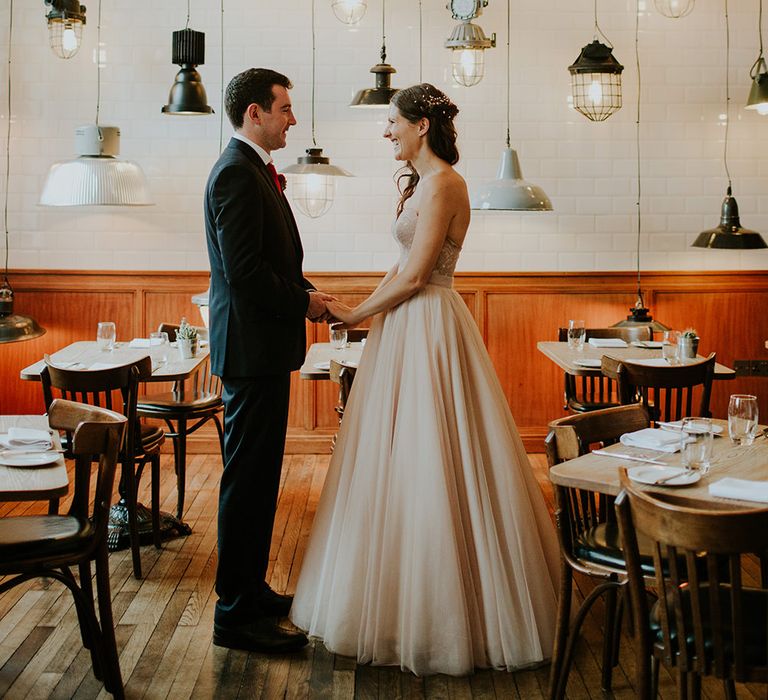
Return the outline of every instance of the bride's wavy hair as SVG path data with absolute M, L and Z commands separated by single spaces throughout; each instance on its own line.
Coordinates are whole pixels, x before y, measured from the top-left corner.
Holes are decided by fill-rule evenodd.
M 392 98 L 391 102 L 403 117 L 413 124 L 424 118 L 429 120 L 429 128 L 427 134 L 428 145 L 437 156 L 451 165 L 457 164 L 459 157 L 459 153 L 456 145 L 457 135 L 453 120 L 459 112 L 458 107 L 441 91 L 429 83 L 423 83 L 398 91 Z M 397 208 L 397 216 L 401 215 L 405 203 L 412 195 L 419 181 L 419 176 L 409 161 L 394 175 L 401 195 Z

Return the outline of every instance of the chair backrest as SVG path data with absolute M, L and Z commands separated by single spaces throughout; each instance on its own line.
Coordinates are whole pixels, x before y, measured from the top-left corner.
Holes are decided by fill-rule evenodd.
M 331 380 L 339 385 L 339 401 L 336 410 L 340 417 L 342 416 L 350 393 L 356 372 L 355 368 L 340 363 L 332 359 L 329 364 L 329 374 Z
M 126 417 L 114 411 L 61 399 L 54 399 L 49 406 L 48 413 L 49 424 L 52 429 L 65 431 L 72 436 L 69 445 L 69 451 L 75 460 L 74 483 L 74 492 L 69 514 L 81 518 L 90 518 L 96 531 L 96 541 L 106 536 L 116 465 L 127 422 Z M 99 458 L 94 494 L 91 498 L 91 485 L 92 467 L 95 455 Z M 90 501 L 94 504 L 92 511 L 88 511 Z
M 566 416 L 549 423 L 549 433 L 545 441 L 545 449 L 550 468 L 556 464 L 588 453 L 594 444 L 606 445 L 615 443 L 625 433 L 645 428 L 650 425 L 649 416 L 645 407 L 639 404 L 633 404 Z
M 635 341 L 647 341 L 652 339 L 653 335 L 653 329 L 649 326 L 637 326 L 633 327 L 588 328 L 585 332 L 585 340 L 592 338 L 619 338 L 624 340 L 628 343 Z M 567 336 L 568 328 L 558 328 L 558 339 L 561 343 L 567 341 Z
M 639 400 L 646 406 L 652 421 L 672 421 L 695 415 L 709 417 L 711 413 L 709 408 L 716 356 L 713 352 L 709 357 L 704 360 L 685 365 L 665 366 L 654 366 L 621 361 L 606 355 L 602 359 L 602 373 L 608 377 L 617 379 L 620 400 L 622 404 L 634 403 Z
M 621 468 L 622 491 L 615 502 L 626 559 L 631 602 L 639 645 L 638 662 L 642 673 L 647 673 L 653 644 L 662 642 L 664 661 L 684 671 L 740 681 L 768 682 L 768 580 L 768 508 L 736 510 L 702 509 L 677 505 L 633 485 L 625 468 Z M 648 603 L 637 543 L 639 534 L 652 543 L 656 587 L 658 598 L 653 631 L 649 625 Z M 762 572 L 748 573 L 745 586 L 744 568 L 755 570 L 755 560 L 760 563 Z
M 188 380 L 190 389 L 194 392 L 200 392 L 221 395 L 221 383 L 220 378 L 211 374 L 210 367 L 210 358 L 208 358 Z M 161 323 L 158 328 L 158 332 L 166 332 L 170 342 L 175 342 L 179 324 Z M 198 336 L 203 339 L 208 339 L 208 329 L 204 327 L 196 327 L 198 331 Z M 183 393 L 185 382 L 174 382 L 174 390 Z
M 41 379 L 46 410 L 48 412 L 57 392 L 59 398 L 110 410 L 116 410 L 128 419 L 121 457 L 130 462 L 136 453 L 137 446 L 140 441 L 140 431 L 137 416 L 138 386 L 140 381 L 146 380 L 151 374 L 151 358 L 147 356 L 131 364 L 100 370 L 76 370 L 57 367 L 46 357 L 46 365 L 41 372 Z M 67 445 L 72 446 L 72 435 L 68 430 L 67 437 Z
M 366 339 L 370 329 L 364 328 L 356 328 L 354 329 L 349 329 L 347 332 L 347 338 L 348 342 L 359 342 L 364 339 Z

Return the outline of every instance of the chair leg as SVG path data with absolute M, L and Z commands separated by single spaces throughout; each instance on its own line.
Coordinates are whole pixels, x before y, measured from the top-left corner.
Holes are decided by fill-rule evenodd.
M 651 672 L 652 678 L 651 697 L 655 700 L 658 696 L 659 681 L 660 663 L 659 659 L 655 656 L 651 656 Z
M 161 549 L 160 516 L 160 457 L 159 452 L 152 456 L 150 460 L 151 468 L 151 512 L 152 524 L 153 542 L 156 548 Z
M 113 617 L 111 603 L 111 595 L 109 577 L 108 554 L 105 546 L 97 552 L 95 560 L 97 593 L 101 631 L 101 640 L 105 669 L 105 688 L 118 700 L 122 700 L 124 696 L 123 686 L 115 638 Z
M 730 679 L 723 679 L 724 692 L 725 696 L 728 700 L 737 700 L 737 697 L 734 680 Z
M 558 609 L 556 625 L 555 639 L 550 670 L 549 687 L 549 700 L 556 700 L 556 690 L 560 685 L 560 677 L 562 670 L 563 658 L 568 637 L 568 630 L 570 618 L 572 589 L 573 585 L 572 570 L 565 560 L 561 557 L 560 589 L 558 599 Z
M 177 431 L 178 437 L 176 441 L 177 490 L 177 508 L 176 517 L 181 521 L 183 515 L 185 494 L 186 466 L 187 419 L 183 417 L 179 417 L 177 421 Z
M 605 608 L 603 642 L 601 686 L 602 690 L 606 692 L 610 692 L 611 688 L 615 651 L 614 647 L 617 612 L 617 589 L 613 588 L 607 590 L 605 594 Z
M 53 498 L 49 500 L 48 515 L 54 515 L 58 514 L 59 510 L 59 504 L 60 498 Z
M 122 476 L 124 483 L 124 489 L 123 497 L 125 501 L 128 514 L 128 520 L 130 543 L 132 555 L 133 572 L 136 579 L 141 579 L 142 575 L 137 514 L 137 488 L 134 471 L 134 465 L 130 459 L 131 463 L 124 462 L 122 466 Z
M 222 455 L 222 461 L 224 457 L 224 436 L 222 426 L 220 421 L 217 415 L 213 415 L 212 418 L 216 427 L 219 439 L 221 455 Z

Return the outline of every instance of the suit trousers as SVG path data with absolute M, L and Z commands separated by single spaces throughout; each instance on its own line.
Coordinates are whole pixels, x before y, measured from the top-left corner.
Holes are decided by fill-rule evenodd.
M 264 590 L 286 438 L 290 389 L 290 373 L 256 377 L 223 379 L 224 425 L 224 469 L 221 480 L 218 515 L 218 561 L 216 581 L 217 602 L 215 613 L 216 625 L 231 626 L 246 623 L 262 616 L 257 599 Z

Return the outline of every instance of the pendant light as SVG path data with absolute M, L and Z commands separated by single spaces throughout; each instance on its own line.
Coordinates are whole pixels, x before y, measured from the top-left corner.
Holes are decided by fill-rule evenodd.
M 759 18 L 758 22 L 760 51 L 757 59 L 750 70 L 750 76 L 753 80 L 750 92 L 746 106 L 746 109 L 756 110 L 761 115 L 768 115 L 768 67 L 764 58 L 763 53 L 762 20 L 762 0 L 759 1 Z
M 582 49 L 576 61 L 568 69 L 571 75 L 571 84 L 573 107 L 592 121 L 604 121 L 622 107 L 621 75 L 623 68 L 612 54 L 613 46 L 599 27 L 597 17 L 597 0 L 594 0 L 594 34 L 593 41 Z M 605 39 L 608 45 L 601 43 L 598 39 L 598 35 Z
M 511 21 L 510 0 L 507 0 L 507 90 L 506 95 L 507 115 L 506 147 L 502 152 L 500 165 L 496 180 L 485 184 L 471 196 L 471 208 L 482 210 L 533 211 L 552 211 L 552 203 L 542 188 L 524 180 L 517 153 L 510 145 L 510 103 L 511 99 L 510 76 L 510 47 Z
M 80 4 L 78 0 L 45 0 L 45 5 L 51 8 L 46 17 L 48 26 L 49 44 L 54 53 L 60 58 L 68 59 L 74 56 L 80 48 L 82 36 L 82 28 L 86 22 L 86 7 Z
M 726 194 L 721 206 L 721 217 L 719 225 L 713 229 L 702 231 L 691 245 L 702 248 L 733 249 L 759 249 L 768 247 L 759 233 L 741 227 L 737 203 L 732 194 L 732 182 L 727 159 L 728 141 L 730 118 L 730 85 L 729 81 L 730 59 L 730 33 L 728 9 L 728 0 L 724 0 L 725 10 L 726 50 L 726 112 L 723 157 L 723 161 L 728 183 Z
M 351 177 L 351 173 L 339 167 L 330 164 L 330 159 L 324 156 L 321 148 L 317 147 L 315 136 L 315 102 L 316 66 L 315 53 L 316 49 L 315 24 L 315 0 L 311 0 L 312 38 L 312 64 L 311 123 L 313 147 L 306 149 L 306 156 L 299 157 L 296 163 L 283 169 L 283 173 L 296 176 L 292 184 L 292 199 L 301 212 L 311 218 L 318 218 L 327 212 L 332 205 L 335 192 L 335 177 Z
M 639 52 L 639 32 L 640 0 L 637 0 L 635 19 L 635 52 L 637 76 L 636 123 L 635 145 L 636 149 L 636 168 L 637 188 L 636 211 L 637 228 L 636 251 L 637 285 L 637 298 L 633 307 L 629 309 L 630 313 L 625 319 L 617 323 L 612 327 L 625 327 L 650 326 L 654 332 L 670 330 L 667 326 L 653 319 L 645 305 L 641 285 L 641 277 L 640 264 L 642 223 L 641 210 L 641 196 L 642 192 L 641 183 L 640 133 L 641 115 L 641 74 Z
M 153 204 L 145 176 L 140 166 L 133 162 L 118 159 L 120 132 L 117 126 L 103 126 L 99 124 L 101 72 L 100 48 L 101 16 L 101 0 L 99 0 L 97 35 L 97 99 L 95 124 L 77 127 L 75 131 L 75 147 L 78 157 L 73 160 L 54 164 L 49 171 L 39 203 L 46 206 L 74 206 L 107 205 L 136 206 Z
M 375 76 L 375 87 L 359 90 L 350 104 L 351 107 L 362 108 L 387 108 L 393 95 L 398 91 L 391 87 L 391 75 L 397 72 L 395 68 L 386 63 L 385 13 L 386 0 L 382 0 L 382 33 L 381 62 L 369 69 Z
M 684 17 L 690 13 L 693 9 L 695 4 L 695 0 L 654 0 L 655 7 L 659 13 L 666 17 L 675 19 Z
M 200 74 L 196 69 L 198 65 L 204 64 L 205 56 L 205 33 L 189 29 L 190 13 L 190 0 L 187 0 L 187 19 L 185 29 L 173 32 L 172 39 L 172 62 L 180 66 L 181 70 L 177 74 L 170 91 L 168 104 L 162 108 L 161 113 L 175 115 L 207 115 L 213 112 L 212 108 L 207 104 L 207 96 Z
M 8 210 L 10 175 L 10 150 L 12 67 L 11 59 L 12 47 L 13 13 L 13 0 L 10 0 L 9 13 L 7 99 L 6 138 L 4 214 L 5 244 L 5 261 L 3 281 L 0 285 L 0 343 L 12 342 L 31 339 L 43 335 L 46 331 L 31 317 L 14 313 L 14 293 L 8 278 L 9 246 Z
M 496 46 L 496 35 L 492 34 L 490 39 L 485 35 L 483 29 L 477 25 L 473 24 L 471 20 L 482 14 L 482 9 L 488 5 L 488 0 L 450 0 L 448 7 L 452 13 L 453 19 L 460 20 L 445 43 L 445 47 L 452 50 L 452 74 L 454 81 L 460 85 L 468 87 L 478 84 L 484 76 L 484 51 Z
M 367 0 L 332 0 L 331 4 L 334 14 L 338 20 L 347 25 L 355 25 L 359 23 L 365 14 L 367 7 Z

